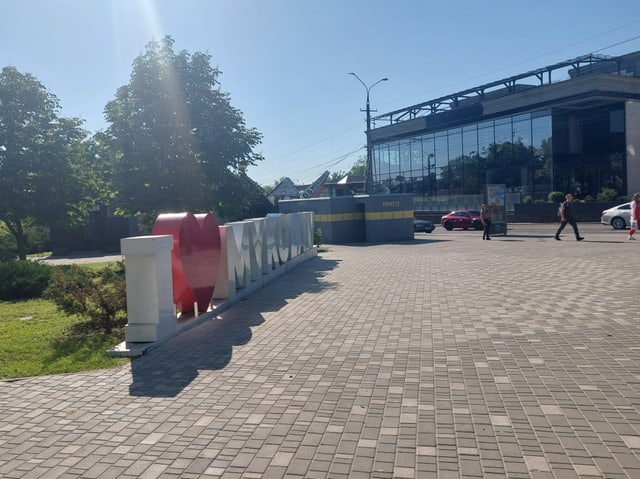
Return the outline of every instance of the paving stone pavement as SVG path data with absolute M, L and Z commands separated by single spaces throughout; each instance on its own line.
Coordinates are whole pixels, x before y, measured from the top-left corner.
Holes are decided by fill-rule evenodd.
M 640 478 L 640 323 L 638 318 L 640 241 L 626 241 L 626 234 L 597 224 L 580 224 L 585 241 L 577 243 L 566 230 L 561 243 L 552 239 L 557 225 L 510 225 L 509 235 L 482 242 L 480 231 L 419 233 L 413 242 L 379 245 L 327 246 L 327 250 L 223 313 L 182 334 L 119 369 L 0 382 L 0 478 L 82 477 L 87 478 L 223 477 L 228 478 L 576 478 L 581 477 Z

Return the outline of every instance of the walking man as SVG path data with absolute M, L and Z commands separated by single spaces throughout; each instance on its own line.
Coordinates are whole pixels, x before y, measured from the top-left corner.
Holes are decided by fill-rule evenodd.
M 492 219 L 490 210 L 485 203 L 482 203 L 481 208 L 480 214 L 484 230 L 483 233 L 483 240 L 491 240 L 490 236 L 491 222 Z
M 573 229 L 577 241 L 581 241 L 585 238 L 580 236 L 578 229 L 577 223 L 574 215 L 572 201 L 574 197 L 570 194 L 566 194 L 566 201 L 563 202 L 559 210 L 561 219 L 561 224 L 557 231 L 555 235 L 555 239 L 561 241 L 560 234 L 567 224 L 567 223 L 571 225 Z

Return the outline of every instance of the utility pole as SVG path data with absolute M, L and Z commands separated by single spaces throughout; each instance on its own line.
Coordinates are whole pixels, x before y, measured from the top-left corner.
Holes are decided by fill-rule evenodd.
M 349 74 L 355 77 L 364 87 L 366 91 L 366 143 L 367 154 L 366 161 L 366 172 L 364 190 L 364 194 L 373 194 L 372 155 L 372 148 L 370 134 L 371 136 L 371 121 L 370 98 L 370 90 L 376 85 L 384 81 L 388 81 L 388 78 L 383 78 L 368 86 L 360 79 L 356 73 L 351 72 Z

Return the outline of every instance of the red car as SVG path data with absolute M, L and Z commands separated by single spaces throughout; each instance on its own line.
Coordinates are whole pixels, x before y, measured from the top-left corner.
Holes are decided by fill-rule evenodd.
M 455 210 L 441 217 L 441 223 L 442 227 L 449 231 L 455 228 L 460 228 L 466 230 L 470 229 L 481 230 L 483 229 L 482 220 L 478 211 L 466 210 Z

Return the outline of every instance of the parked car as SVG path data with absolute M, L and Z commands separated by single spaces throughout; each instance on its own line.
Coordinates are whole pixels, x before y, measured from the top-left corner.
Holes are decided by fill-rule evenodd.
M 455 210 L 441 217 L 441 224 L 448 232 L 455 228 L 460 228 L 466 230 L 471 229 L 482 230 L 483 226 L 479 211 L 465 210 Z
M 612 226 L 614 229 L 618 230 L 627 228 L 630 224 L 630 203 L 625 203 L 602 211 L 601 218 L 601 223 L 603 224 Z
M 435 230 L 435 225 L 433 221 L 417 219 L 415 217 L 413 221 L 414 227 L 414 232 L 423 232 L 430 233 Z

